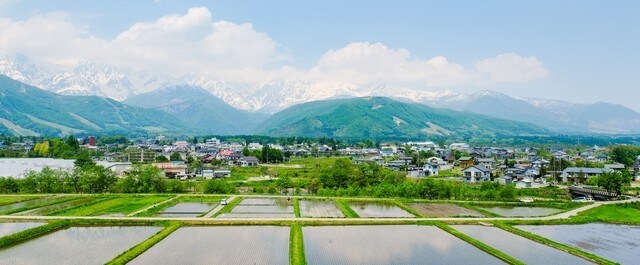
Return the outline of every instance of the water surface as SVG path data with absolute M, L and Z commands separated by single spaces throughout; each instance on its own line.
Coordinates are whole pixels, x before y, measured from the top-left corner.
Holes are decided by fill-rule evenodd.
M 374 202 L 349 202 L 349 206 L 361 217 L 366 218 L 409 218 L 416 217 L 402 209 L 396 205 L 384 203 Z
M 46 223 L 30 222 L 17 222 L 13 223 L 0 223 L 0 237 L 2 237 L 19 232 L 25 230 L 40 226 L 45 224 Z
M 502 261 L 486 253 L 434 226 L 388 225 L 380 225 L 378 226 L 331 226 L 303 227 L 304 243 L 307 264 L 336 265 L 353 265 L 357 264 L 378 265 L 395 264 L 399 265 L 430 264 L 505 264 Z
M 590 224 L 574 225 L 552 225 L 530 226 L 516 226 L 516 228 L 533 233 L 552 240 L 561 243 L 589 252 L 610 260 L 624 264 L 640 264 L 640 226 L 618 225 L 595 223 Z
M 80 264 L 84 265 L 95 264 L 103 264 L 111 260 L 121 253 L 138 244 L 144 240 L 158 232 L 162 228 L 156 227 L 74 227 L 59 231 L 26 242 L 12 247 L 0 250 L 0 255 L 3 264 Z
M 333 201 L 325 200 L 299 200 L 299 202 L 301 217 L 327 218 L 337 218 L 344 217 L 344 214 L 342 212 Z
M 479 207 L 479 208 L 499 215 L 505 217 L 536 217 L 552 215 L 558 213 L 562 211 L 561 209 L 552 208 L 536 207 L 487 207 L 483 208 Z

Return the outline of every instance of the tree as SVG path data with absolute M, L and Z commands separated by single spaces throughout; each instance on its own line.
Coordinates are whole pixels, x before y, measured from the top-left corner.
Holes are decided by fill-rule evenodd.
M 605 172 L 598 177 L 598 186 L 601 187 L 610 192 L 614 192 L 620 195 L 621 191 L 623 185 L 628 185 L 631 181 L 630 175 L 626 175 L 620 172 L 613 171 L 611 172 Z
M 121 191 L 125 193 L 154 193 L 156 192 L 161 193 L 166 191 L 166 178 L 161 169 L 151 165 L 134 165 L 123 180 L 119 183 L 121 187 Z
M 156 158 L 156 162 L 170 162 L 170 160 L 164 155 L 158 155 Z
M 207 180 L 205 184 L 204 190 L 203 192 L 207 194 L 230 194 L 235 193 L 235 187 L 223 180 L 217 180 L 211 179 L 213 180 Z
M 280 175 L 276 181 L 275 185 L 282 191 L 292 187 L 292 183 L 288 173 L 287 175 L 287 173 Z
M 170 160 L 173 161 L 181 161 L 182 159 L 182 158 L 179 152 L 173 152 L 170 156 Z
M 76 156 L 76 158 L 74 162 L 74 167 L 77 168 L 85 168 L 93 166 L 97 165 L 96 164 L 96 163 L 91 157 L 87 151 L 80 151 Z

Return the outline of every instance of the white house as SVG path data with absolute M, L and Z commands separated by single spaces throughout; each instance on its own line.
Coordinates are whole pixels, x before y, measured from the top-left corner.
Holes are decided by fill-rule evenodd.
M 426 176 L 434 176 L 438 175 L 438 169 L 439 165 L 436 163 L 427 163 L 423 165 L 423 170 Z
M 484 167 L 480 165 L 474 165 L 467 168 L 462 172 L 463 174 L 464 181 L 468 183 L 472 183 L 485 181 L 489 181 L 490 179 L 490 174 L 491 170 Z

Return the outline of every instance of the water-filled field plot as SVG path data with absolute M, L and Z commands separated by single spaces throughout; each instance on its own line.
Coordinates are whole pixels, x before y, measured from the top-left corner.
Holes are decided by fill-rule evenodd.
M 1 196 L 0 197 L 0 206 L 5 205 L 31 200 L 40 198 L 45 196 L 25 196 L 13 195 L 5 196 L 7 195 L 3 195 Z
M 2 237 L 19 232 L 25 230 L 39 226 L 43 225 L 46 223 L 30 222 L 18 222 L 14 223 L 0 223 L 0 237 Z
M 35 208 L 41 207 L 58 203 L 71 200 L 78 197 L 58 196 L 49 196 L 51 197 L 46 197 L 14 203 L 0 206 L 0 214 L 6 214 L 15 213 L 28 210 Z
M 182 202 L 177 204 L 176 204 L 165 209 L 159 212 L 157 216 L 162 217 L 172 217 L 181 218 L 188 217 L 198 217 L 204 214 L 209 211 L 214 207 L 218 205 L 218 203 L 210 203 L 188 202 Z
M 424 216 L 429 217 L 485 217 L 482 213 L 453 204 L 437 203 L 412 203 L 407 205 L 424 215 Z
M 73 216 L 95 216 L 99 215 L 120 216 L 126 215 L 150 205 L 170 198 L 170 196 L 162 195 L 126 195 L 103 200 L 99 202 L 80 207 L 74 208 L 65 211 L 64 210 L 55 215 Z
M 330 200 L 299 200 L 300 211 L 301 217 L 322 218 L 339 218 L 344 217 L 344 215 L 334 202 Z
M 307 264 L 335 265 L 340 264 L 352 265 L 359 264 L 400 264 L 504 264 L 502 261 L 486 253 L 434 226 L 405 226 L 397 225 L 381 226 L 336 226 L 314 227 L 303 227 L 304 244 Z
M 30 210 L 17 213 L 14 215 L 35 216 L 41 216 L 46 215 L 57 212 L 62 211 L 65 209 L 76 207 L 85 204 L 89 203 L 97 199 L 94 197 L 79 197 L 70 201 L 66 201 L 42 207 L 37 208 Z
M 395 205 L 390 203 L 372 202 L 349 202 L 348 204 L 360 217 L 367 218 L 411 218 L 415 217 L 415 216 Z
M 640 260 L 640 226 L 618 225 L 595 223 L 590 224 L 574 225 L 552 225 L 530 226 L 516 226 L 516 228 L 533 233 L 538 235 L 560 243 L 565 244 L 622 264 L 639 264 Z
M 187 227 L 179 229 L 128 264 L 147 264 L 151 265 L 162 264 L 289 264 L 289 227 L 261 226 L 235 226 L 231 227 Z
M 285 198 L 246 198 L 233 208 L 230 213 L 225 213 L 218 216 L 218 218 L 295 218 L 292 201 Z
M 504 217 L 536 217 L 552 215 L 558 213 L 562 211 L 561 209 L 552 208 L 536 207 L 503 207 L 479 207 L 480 209 L 494 213 Z
M 509 255 L 527 264 L 554 265 L 587 264 L 594 264 L 588 261 L 572 255 L 566 252 L 535 242 L 495 227 L 488 227 L 476 225 L 453 225 L 451 227 Z
M 132 247 L 158 232 L 162 228 L 156 227 L 73 227 L 67 229 L 58 231 L 48 235 L 34 239 L 12 247 L 0 250 L 0 256 L 3 264 L 103 264 L 111 260 L 121 253 Z

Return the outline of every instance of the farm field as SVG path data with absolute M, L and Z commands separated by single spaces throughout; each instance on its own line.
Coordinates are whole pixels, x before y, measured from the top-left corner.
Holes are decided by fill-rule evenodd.
M 514 226 L 517 228 L 552 240 L 564 244 L 583 250 L 622 264 L 637 264 L 640 259 L 640 226 L 619 225 L 596 223 L 573 225 L 555 225 L 523 226 Z
M 561 209 L 540 207 L 506 207 L 498 206 L 496 207 L 477 207 L 480 209 L 497 214 L 498 215 L 506 217 L 535 217 L 546 216 L 558 213 L 562 211 Z
M 427 217 L 484 217 L 485 215 L 479 212 L 460 206 L 454 204 L 436 203 L 412 203 L 407 205 L 414 209 L 422 214 Z
M 340 218 L 345 217 L 344 215 L 335 203 L 331 200 L 299 200 L 300 209 L 301 217 L 324 218 Z
M 25 201 L 32 200 L 44 197 L 42 196 L 0 196 L 0 206 L 9 204 L 13 204 L 13 203 Z
M 15 203 L 0 206 L 0 214 L 10 214 L 28 210 L 45 206 L 65 201 L 71 200 L 78 197 L 72 196 L 46 196 L 48 197 L 43 197 L 31 200 L 23 201 Z
M 155 206 L 148 210 L 138 214 L 135 216 L 145 216 L 168 217 L 174 218 L 187 217 L 198 217 L 204 214 L 216 206 L 219 205 L 222 198 L 228 198 L 225 196 L 182 196 L 170 200 L 171 197 L 166 197 L 158 202 L 169 200 L 168 202 Z
M 365 202 L 356 201 L 350 202 L 347 205 L 361 217 L 366 218 L 411 218 L 415 217 L 415 216 L 399 207 L 395 205 L 389 203 L 381 202 Z
M 124 216 L 152 204 L 168 199 L 171 196 L 159 195 L 154 195 L 146 196 L 142 195 L 138 196 L 125 195 L 106 199 L 95 203 L 90 203 L 86 205 L 60 212 L 56 215 L 73 216 L 86 216 L 109 215 L 113 215 Z
M 459 231 L 485 243 L 527 264 L 552 265 L 590 264 L 594 264 L 593 263 L 565 252 L 530 240 L 508 232 L 496 227 L 490 227 L 475 225 L 453 225 L 451 227 Z
M 72 208 L 87 204 L 94 201 L 99 198 L 95 197 L 78 197 L 71 200 L 58 203 L 22 212 L 17 213 L 14 215 L 31 216 L 36 216 L 49 215 L 50 213 L 54 213 L 65 210 L 65 209 Z
M 246 198 L 232 209 L 230 213 L 225 213 L 218 216 L 218 218 L 295 218 L 292 201 L 284 198 Z
M 338 226 L 316 227 L 303 227 L 306 258 L 309 265 L 319 264 L 327 265 L 340 264 L 422 264 L 427 261 L 432 264 L 502 264 L 502 261 L 482 251 L 434 226 Z
M 289 264 L 289 227 L 261 226 L 243 226 L 239 227 L 187 227 L 179 229 L 128 264 L 148 264 L 152 265 L 159 264 Z
M 103 264 L 109 261 L 121 253 L 151 236 L 161 229 L 158 227 L 73 227 L 67 229 L 58 231 L 9 248 L 0 249 L 0 256 L 5 264 L 53 264 L 57 263 L 70 264 Z

